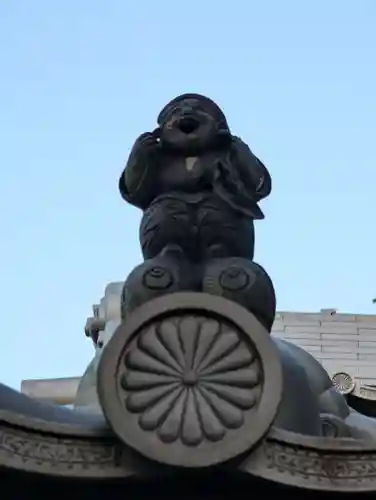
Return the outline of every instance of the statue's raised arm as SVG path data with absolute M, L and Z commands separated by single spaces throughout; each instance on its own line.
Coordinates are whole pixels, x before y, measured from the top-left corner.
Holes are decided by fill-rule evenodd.
M 124 170 L 121 175 L 119 181 L 119 190 L 124 200 L 137 207 L 143 209 L 147 208 L 157 192 L 158 167 L 160 160 L 160 150 L 158 134 L 158 130 L 144 133 L 138 137 L 133 146 Z
M 255 200 L 259 201 L 267 197 L 271 193 L 272 185 L 271 177 L 268 170 L 262 161 L 257 157 L 253 153 L 246 143 L 245 143 L 238 137 L 232 135 L 232 153 L 234 162 L 241 178 L 250 191 L 254 193 Z

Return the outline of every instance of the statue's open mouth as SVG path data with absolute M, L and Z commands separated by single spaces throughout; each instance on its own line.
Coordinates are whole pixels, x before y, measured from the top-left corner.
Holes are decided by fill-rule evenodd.
M 200 124 L 198 120 L 193 117 L 187 116 L 179 120 L 179 128 L 182 132 L 186 134 L 190 134 L 194 132 L 199 126 Z

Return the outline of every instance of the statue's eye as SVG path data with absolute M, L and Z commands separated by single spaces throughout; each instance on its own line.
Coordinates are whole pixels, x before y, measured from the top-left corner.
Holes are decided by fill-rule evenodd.
M 172 108 L 169 114 L 169 116 L 171 116 L 179 112 L 180 112 L 180 107 L 176 106 Z

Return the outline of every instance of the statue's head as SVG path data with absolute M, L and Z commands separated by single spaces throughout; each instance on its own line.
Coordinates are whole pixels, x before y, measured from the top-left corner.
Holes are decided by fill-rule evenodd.
M 197 94 L 184 94 L 177 97 L 171 101 L 163 108 L 158 117 L 158 123 L 160 130 L 160 135 L 161 143 L 171 148 L 186 151 L 190 151 L 199 150 L 212 147 L 230 136 L 229 128 L 224 114 L 217 104 L 207 97 Z

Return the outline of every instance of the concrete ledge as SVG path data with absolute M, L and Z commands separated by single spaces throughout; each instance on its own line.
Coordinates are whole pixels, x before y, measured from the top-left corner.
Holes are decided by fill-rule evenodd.
M 75 399 L 79 383 L 81 379 L 80 377 L 69 377 L 69 378 L 25 380 L 21 382 L 21 392 L 26 395 L 34 399 L 37 399 L 46 402 L 50 402 L 62 405 L 72 404 Z

